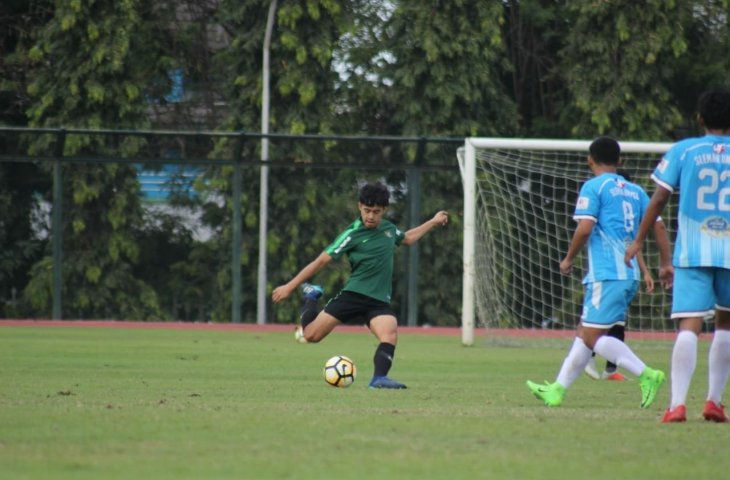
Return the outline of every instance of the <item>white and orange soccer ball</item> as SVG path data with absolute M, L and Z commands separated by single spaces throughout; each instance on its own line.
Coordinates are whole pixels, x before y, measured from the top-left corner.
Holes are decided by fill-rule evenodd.
M 343 388 L 350 386 L 355 381 L 357 368 L 354 363 L 349 357 L 342 355 L 335 355 L 326 361 L 323 372 L 325 381 L 331 386 Z

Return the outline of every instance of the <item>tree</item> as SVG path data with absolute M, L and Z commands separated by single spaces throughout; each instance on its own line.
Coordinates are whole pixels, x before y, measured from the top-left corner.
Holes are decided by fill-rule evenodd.
M 674 101 L 682 115 L 683 122 L 676 126 L 672 137 L 681 138 L 691 134 L 700 134 L 701 131 L 696 121 L 696 105 L 699 94 L 711 87 L 729 85 L 727 75 L 730 70 L 730 59 L 726 53 L 730 48 L 730 17 L 727 13 L 730 9 L 730 0 L 694 1 L 685 7 L 689 11 L 683 16 L 684 24 L 683 31 L 687 41 L 687 51 L 677 59 L 670 83 Z
M 162 10 L 145 1 L 75 0 L 58 4 L 53 17 L 40 31 L 29 56 L 36 66 L 28 89 L 35 102 L 28 112 L 31 127 L 139 128 L 148 126 L 147 103 L 167 88 L 153 89 L 167 84 L 166 71 L 170 66 L 159 42 L 166 37 L 160 29 Z M 65 260 L 62 271 L 64 290 L 63 316 L 67 318 L 110 318 L 137 319 L 160 318 L 162 314 L 155 291 L 132 273 L 142 248 L 135 240 L 135 231 L 141 228 L 143 215 L 135 169 L 131 164 L 82 162 L 65 165 L 63 172 L 64 218 L 63 231 L 51 235 L 63 234 Z M 134 156 L 144 142 L 138 137 L 107 138 L 101 135 L 75 134 L 67 135 L 62 146 L 64 156 Z M 51 259 L 47 256 L 33 267 L 25 297 L 39 315 L 48 316 L 51 299 Z M 60 141 L 60 137 L 45 136 L 36 138 L 31 150 L 35 153 L 43 152 Z
M 566 102 L 566 94 L 558 54 L 564 43 L 565 36 L 571 27 L 569 17 L 565 14 L 566 3 L 558 0 L 509 0 L 503 2 L 505 10 L 505 21 L 503 33 L 507 47 L 507 55 L 511 68 L 504 80 L 509 89 L 509 94 L 517 106 L 519 122 L 519 137 L 553 138 L 565 137 L 568 133 L 559 122 L 562 109 Z
M 571 127 L 570 134 L 584 138 L 591 138 L 599 134 L 611 134 L 626 140 L 663 140 L 681 120 L 670 83 L 678 58 L 687 51 L 688 46 L 683 27 L 683 20 L 691 6 L 684 2 L 668 2 L 661 0 L 649 0 L 643 3 L 621 0 L 610 2 L 598 1 L 568 3 L 567 10 L 572 28 L 567 32 L 559 66 L 562 71 L 570 101 L 563 121 Z
M 45 241 L 42 229 L 36 222 L 41 206 L 36 192 L 47 190 L 50 178 L 35 164 L 2 162 L 0 166 L 0 210 L 3 214 L 0 219 L 0 317 L 20 316 L 18 301 L 20 295 L 28 281 L 28 273 L 32 265 L 40 259 Z M 48 20 L 50 7 L 47 1 L 24 1 L 10 0 L 0 5 L 0 125 L 26 126 L 25 110 L 30 104 L 30 99 L 26 92 L 26 86 L 29 81 L 27 51 L 31 31 Z M 0 137 L 0 152 L 17 154 L 24 146 L 18 135 L 7 134 Z
M 332 66 L 333 51 L 340 37 L 349 24 L 349 3 L 324 0 L 286 0 L 278 2 L 271 48 L 271 129 L 275 132 L 302 133 L 327 133 L 332 131 L 334 86 L 336 74 Z M 230 41 L 229 47 L 215 53 L 215 62 L 227 88 L 225 92 L 229 115 L 222 125 L 225 130 L 259 131 L 261 114 L 262 70 L 262 49 L 269 1 L 234 2 L 222 1 L 217 16 Z M 271 202 L 269 206 L 269 219 L 276 219 L 269 237 L 269 256 L 273 259 L 269 274 L 270 282 L 278 282 L 283 274 L 279 266 L 297 263 L 279 239 L 307 239 L 318 236 L 304 234 L 315 229 L 313 225 L 301 225 L 296 219 L 309 215 L 318 204 L 327 205 L 333 200 L 324 188 L 312 189 L 313 196 L 300 195 L 296 210 L 289 209 L 297 191 L 301 192 L 306 183 L 302 175 L 283 169 L 272 169 L 270 179 Z M 215 221 L 210 225 L 221 235 L 212 240 L 219 246 L 208 253 L 217 252 L 215 281 L 219 292 L 230 291 L 231 282 L 229 257 L 223 253 L 230 252 L 231 232 L 231 167 L 211 167 L 206 173 L 202 186 L 216 198 L 225 197 L 226 203 L 222 205 L 209 202 L 202 207 L 211 214 L 206 217 Z M 244 174 L 244 190 L 241 204 L 243 215 L 243 251 L 242 265 L 245 285 L 256 285 L 256 273 L 258 217 L 258 169 L 245 169 Z M 271 142 L 270 158 L 279 160 L 288 159 L 299 162 L 311 162 L 318 155 L 304 145 L 285 142 Z M 214 307 L 213 320 L 224 320 L 230 318 L 230 295 L 224 295 Z M 254 319 L 256 300 L 251 288 L 244 291 L 243 304 L 244 319 Z M 257 160 L 259 141 L 245 141 L 241 149 L 242 158 Z M 235 147 L 230 141 L 221 141 L 215 154 L 230 157 Z M 296 316 L 296 307 L 288 311 L 280 309 L 277 313 L 289 321 Z M 279 191 L 289 192 L 289 196 L 283 199 Z
M 451 2 L 402 0 L 392 5 L 392 9 L 369 5 L 369 21 L 361 20 L 360 27 L 345 45 L 351 51 L 344 58 L 344 74 L 351 88 L 347 98 L 361 97 L 347 106 L 355 114 L 360 113 L 357 106 L 380 105 L 382 110 L 375 112 L 379 121 L 375 126 L 385 123 L 389 129 L 368 132 L 404 135 L 442 135 L 451 136 L 511 134 L 517 125 L 515 106 L 500 81 L 510 67 L 504 56 L 505 46 L 501 33 L 503 19 L 501 2 L 465 1 Z
M 341 84 L 338 94 L 342 105 L 339 124 L 374 134 L 447 136 L 490 135 L 511 135 L 518 126 L 515 106 L 502 82 L 509 70 L 501 28 L 503 20 L 501 2 L 462 1 L 450 2 L 402 0 L 394 3 L 364 2 L 353 31 L 343 42 Z M 395 215 L 401 217 L 403 229 L 419 223 L 439 209 L 445 208 L 452 212 L 451 224 L 447 230 L 424 238 L 417 246 L 406 249 L 399 255 L 405 260 L 411 255 L 419 255 L 422 275 L 418 276 L 419 323 L 454 324 L 459 317 L 460 281 L 463 267 L 459 261 L 461 240 L 459 212 L 463 194 L 455 159 L 454 145 L 420 147 L 412 143 L 401 150 L 401 160 L 405 163 L 441 164 L 453 162 L 454 170 L 450 172 L 393 172 L 389 180 L 401 198 L 391 209 Z M 393 306 L 406 301 L 407 262 L 398 260 L 395 277 L 397 295 Z M 415 218 L 409 218 L 409 202 L 421 203 L 421 207 Z
M 708 86 L 728 83 L 728 0 L 664 2 L 522 0 L 484 1 L 279 0 L 271 50 L 271 124 L 273 132 L 427 136 L 540 136 L 589 138 L 604 132 L 626 139 L 664 140 L 693 132 L 696 95 Z M 53 127 L 172 128 L 259 132 L 261 116 L 262 48 L 269 0 L 215 0 L 164 2 L 77 0 L 62 2 L 9 0 L 0 7 L 0 122 Z M 228 320 L 230 313 L 231 167 L 209 167 L 197 183 L 201 196 L 183 201 L 200 210 L 214 237 L 200 242 L 167 218 L 151 218 L 140 203 L 133 166 L 82 161 L 64 164 L 64 250 L 65 316 Z M 453 147 L 382 142 L 295 142 L 278 138 L 271 142 L 270 159 L 277 162 L 270 175 L 269 283 L 277 285 L 317 254 L 354 215 L 353 200 L 359 181 L 384 179 L 394 191 L 393 218 L 404 228 L 421 218 L 409 218 L 409 203 L 422 191 L 421 211 L 425 217 L 443 206 L 456 213 L 448 230 L 426 238 L 418 246 L 432 273 L 419 276 L 421 321 L 434 323 L 458 317 L 452 298 L 460 296 L 461 263 L 439 252 L 460 252 L 460 208 L 462 191 Z M 23 297 L 34 304 L 28 315 L 47 315 L 51 289 L 51 257 L 37 261 L 44 244 L 29 227 L 38 188 L 48 192 L 48 169 L 28 173 L 24 165 L 0 164 L 0 209 L 14 209 L 0 223 L 0 297 L 31 279 Z M 64 155 L 78 157 L 166 157 L 166 146 L 137 136 L 67 135 L 36 137 L 31 151 L 50 155 L 61 145 Z M 254 319 L 259 197 L 259 166 L 250 164 L 243 169 L 244 319 Z M 244 138 L 241 145 L 228 138 L 215 146 L 175 138 L 180 155 L 231 159 L 240 146 L 242 159 L 259 161 L 260 138 Z M 330 290 L 338 288 L 348 269 L 340 264 L 317 278 Z M 455 165 L 450 172 L 412 174 L 414 163 Z M 396 304 L 402 299 L 408 264 L 397 260 Z M 295 303 L 275 309 L 275 320 L 289 322 L 297 316 Z M 184 79 L 183 95 L 170 99 L 171 78 Z M 141 250 L 141 244 L 164 250 L 165 256 Z M 18 175 L 35 178 L 40 184 L 17 181 Z M 21 148 L 20 142 L 6 140 L 2 147 Z M 378 172 L 366 167 L 375 161 L 385 164 Z M 328 168 L 332 162 L 349 164 L 347 169 Z

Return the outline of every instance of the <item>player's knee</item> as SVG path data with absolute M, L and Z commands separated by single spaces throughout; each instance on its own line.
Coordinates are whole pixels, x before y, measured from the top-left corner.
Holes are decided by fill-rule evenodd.
M 308 343 L 318 343 L 322 340 L 323 336 L 319 334 L 317 333 L 319 332 L 309 331 L 305 330 L 303 335 L 305 339 L 306 339 Z
M 381 343 L 389 343 L 395 345 L 397 342 L 397 333 L 398 327 L 396 317 L 389 315 L 383 315 L 372 318 L 368 325 L 371 331 L 378 339 Z
M 699 336 L 702 331 L 704 321 L 704 317 L 687 317 L 679 319 L 678 324 L 678 330 L 683 331 L 687 330 L 692 332 Z
M 379 341 L 382 343 L 388 343 L 394 345 L 398 344 L 397 343 L 397 332 L 398 331 L 394 330 L 392 331 L 382 332 L 377 336 Z
M 312 325 L 305 328 L 303 332 L 304 337 L 308 343 L 319 343 L 329 332 L 329 330 L 320 327 L 322 326 Z

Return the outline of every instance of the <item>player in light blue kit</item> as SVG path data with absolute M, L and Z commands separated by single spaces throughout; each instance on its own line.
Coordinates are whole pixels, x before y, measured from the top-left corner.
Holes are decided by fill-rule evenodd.
M 595 359 L 595 352 L 584 370 L 588 376 L 594 379 L 599 380 L 626 381 L 627 379 L 623 374 L 618 371 L 618 367 L 609 361 L 607 361 L 603 372 L 598 371 Z M 660 216 L 656 221 L 654 231 L 657 247 L 660 252 L 660 257 L 667 267 L 671 268 L 671 248 L 666 228 Z M 637 255 L 637 258 L 645 286 L 646 293 L 653 293 L 655 284 L 651 271 L 644 261 L 642 255 Z M 623 341 L 625 340 L 625 325 L 617 324 L 608 330 L 606 334 Z M 616 173 L 621 176 L 627 181 L 631 181 L 630 173 L 623 169 L 619 168 Z M 667 288 L 672 286 L 662 282 L 663 287 Z
M 675 144 L 664 156 L 651 177 L 658 184 L 634 243 L 627 249 L 625 260 L 630 260 L 641 248 L 652 221 L 660 214 L 674 190 L 679 189 L 678 230 L 673 260 L 675 292 L 683 292 L 673 297 L 671 318 L 678 320 L 679 328 L 672 355 L 671 366 L 671 402 L 662 419 L 663 423 L 686 422 L 686 397 L 696 365 L 698 337 L 705 317 L 716 311 L 715 331 L 709 354 L 709 388 L 703 412 L 705 420 L 717 422 L 728 422 L 720 400 L 730 372 L 730 90 L 712 90 L 701 95 L 698 102 L 698 120 L 707 133 L 701 137 L 685 139 Z
M 540 384 L 527 381 L 527 386 L 535 396 L 549 406 L 560 406 L 566 391 L 579 376 L 589 361 L 593 351 L 638 377 L 642 395 L 640 406 L 645 409 L 652 404 L 665 378 L 664 372 L 649 367 L 623 342 L 605 334 L 613 325 L 624 325 L 629 305 L 640 286 L 640 268 L 635 258 L 628 266 L 623 262 L 626 246 L 634 240 L 638 224 L 643 218 L 649 199 L 645 191 L 616 173 L 620 160 L 620 148 L 617 141 L 608 137 L 600 137 L 592 142 L 589 148 L 588 165 L 595 176 L 581 187 L 573 219 L 579 222 L 566 255 L 560 264 L 561 274 L 570 275 L 575 257 L 588 244 L 588 271 L 584 279 L 585 293 L 583 311 L 576 337 L 554 383 Z

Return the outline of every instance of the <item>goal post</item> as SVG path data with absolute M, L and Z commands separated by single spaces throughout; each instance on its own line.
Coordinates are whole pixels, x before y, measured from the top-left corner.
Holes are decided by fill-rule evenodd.
M 463 182 L 464 199 L 462 329 L 462 344 L 472 346 L 476 327 L 499 328 L 576 328 L 582 305 L 582 254 L 575 260 L 577 274 L 567 277 L 559 274 L 559 262 L 566 252 L 575 226 L 572 217 L 580 185 L 592 176 L 586 161 L 590 140 L 561 140 L 539 139 L 467 138 L 457 154 Z M 643 282 L 640 294 L 630 308 L 629 329 L 651 331 L 668 329 L 670 296 L 658 286 L 658 252 L 651 236 L 643 253 L 657 283 L 654 294 L 645 294 Z M 661 156 L 673 144 L 646 142 L 620 142 L 622 166 L 633 182 L 639 184 L 651 195 L 655 187 L 649 177 Z M 672 240 L 676 227 L 676 197 L 662 215 Z

